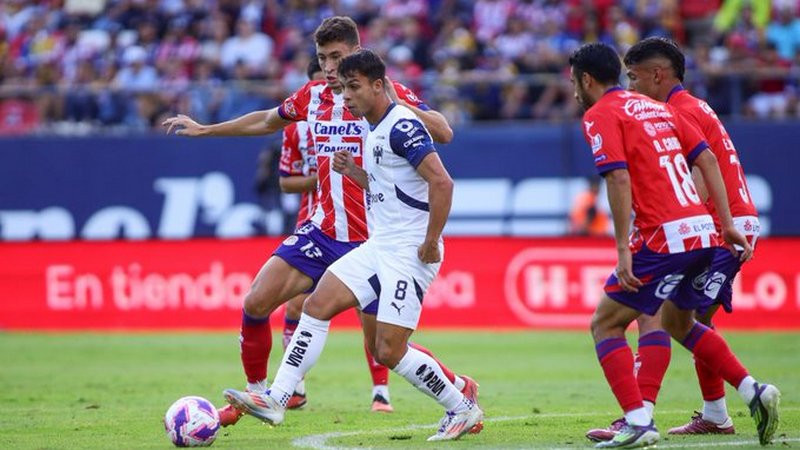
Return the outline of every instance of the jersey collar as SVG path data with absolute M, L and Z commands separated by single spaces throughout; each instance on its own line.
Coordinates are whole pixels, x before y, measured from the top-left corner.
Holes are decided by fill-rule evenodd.
M 370 131 L 374 131 L 387 116 L 396 105 L 396 103 L 395 102 L 391 102 L 384 114 L 374 125 L 370 123 Z
M 604 94 L 604 95 L 617 91 L 623 91 L 624 89 L 620 86 L 615 86 L 613 87 L 608 89 Z
M 681 91 L 682 91 L 686 89 L 681 85 L 683 84 L 678 84 L 672 88 L 668 94 L 665 100 L 665 103 L 668 103 L 671 97 L 675 94 Z

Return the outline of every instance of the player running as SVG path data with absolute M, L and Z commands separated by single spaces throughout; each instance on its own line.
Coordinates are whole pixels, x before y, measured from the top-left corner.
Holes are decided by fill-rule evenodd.
M 345 108 L 336 71 L 340 60 L 359 49 L 359 37 L 356 23 L 348 17 L 336 16 L 325 19 L 314 33 L 317 55 L 326 81 L 311 81 L 284 101 L 279 107 L 264 111 L 256 111 L 223 123 L 203 125 L 182 114 L 163 121 L 168 133 L 175 128 L 175 134 L 185 136 L 234 136 L 270 134 L 280 130 L 292 122 L 307 121 L 313 136 L 318 180 L 317 192 L 318 202 L 310 221 L 285 240 L 261 268 L 244 300 L 240 343 L 240 354 L 247 381 L 247 391 L 258 394 L 267 390 L 267 363 L 272 344 L 269 316 L 277 307 L 296 296 L 313 289 L 328 266 L 367 239 L 366 200 L 364 190 L 353 181 L 330 169 L 335 151 L 346 149 L 353 152 L 356 164 L 363 165 L 362 151 L 369 125 L 363 118 L 355 117 Z M 413 111 L 437 142 L 449 142 L 453 132 L 442 115 L 428 107 L 403 85 L 393 82 L 385 84 L 388 94 L 399 103 Z M 446 367 L 441 367 L 449 379 L 471 398 L 477 398 L 477 384 L 467 377 L 456 375 Z M 368 341 L 374 341 L 375 310 L 367 308 L 361 317 Z M 220 410 L 221 423 L 225 426 L 237 423 L 242 413 L 234 408 L 226 407 Z
M 361 50 L 343 60 L 338 69 L 344 85 L 344 99 L 350 111 L 367 119 L 370 130 L 365 146 L 363 169 L 349 150 L 337 151 L 333 169 L 368 190 L 368 206 L 370 237 L 364 244 L 346 255 L 329 267 L 316 289 L 306 301 L 300 322 L 272 385 L 265 395 L 256 395 L 230 390 L 226 391 L 226 398 L 240 409 L 275 425 L 282 423 L 287 402 L 297 383 L 317 361 L 325 344 L 331 319 L 337 314 L 354 306 L 377 309 L 377 327 L 372 349 L 378 360 L 443 406 L 446 412 L 437 431 L 428 441 L 457 439 L 481 422 L 483 414 L 479 406 L 462 393 L 450 382 L 432 357 L 408 345 L 408 339 L 418 324 L 424 293 L 439 271 L 443 252 L 442 231 L 451 207 L 453 183 L 437 154 L 427 129 L 407 107 L 393 103 L 384 90 L 385 66 L 379 57 L 369 50 Z
M 299 228 L 310 219 L 317 202 L 317 179 L 313 140 L 308 122 L 293 122 L 283 130 L 281 154 L 279 166 L 279 183 L 283 192 L 301 194 L 300 207 L 298 211 L 296 228 Z M 376 412 L 394 412 L 390 402 L 388 383 L 389 369 L 377 363 L 370 352 L 365 338 L 364 348 L 368 366 L 373 383 L 371 411 Z M 308 295 L 304 293 L 296 296 L 286 303 L 282 344 L 285 351 L 299 321 L 304 300 Z M 306 405 L 307 401 L 304 380 L 301 379 L 287 405 L 287 409 L 299 409 Z M 312 59 L 307 70 L 308 80 L 323 80 L 324 75 L 317 59 Z
M 670 107 L 637 93 L 625 91 L 618 85 L 621 69 L 619 58 L 612 48 L 599 42 L 582 46 L 569 59 L 576 100 L 586 109 L 583 119 L 585 136 L 591 148 L 598 172 L 605 177 L 615 228 L 618 256 L 617 268 L 605 284 L 605 293 L 593 315 L 591 327 L 598 357 L 606 378 L 625 415 L 625 423 L 611 440 L 598 443 L 598 448 L 647 446 L 660 439 L 651 414 L 644 406 L 642 394 L 635 377 L 633 355 L 625 339 L 625 328 L 641 314 L 653 315 L 662 308 L 662 325 L 669 334 L 692 352 L 695 358 L 736 388 L 753 413 L 762 445 L 770 442 L 777 427 L 779 392 L 774 386 L 757 382 L 739 361 L 719 334 L 694 319 L 694 310 L 704 304 L 703 294 L 693 287 L 693 282 L 702 276 L 713 259 L 719 239 L 712 217 L 704 206 L 692 180 L 690 165 L 698 166 L 720 219 L 721 236 L 726 243 L 742 247 L 740 259 L 743 263 L 752 256 L 752 249 L 746 238 L 736 230 L 729 208 L 724 184 L 716 159 L 698 129 Z M 633 233 L 629 233 L 631 212 L 635 213 Z
M 760 231 L 760 225 L 736 150 L 729 135 L 713 110 L 707 103 L 691 95 L 682 86 L 685 69 L 685 57 L 675 43 L 665 38 L 648 38 L 634 45 L 624 57 L 632 89 L 656 100 L 667 103 L 696 126 L 703 134 L 718 162 L 728 196 L 729 207 L 737 230 L 745 236 L 754 248 Z M 670 361 L 669 335 L 662 329 L 659 313 L 654 316 L 643 315 L 638 318 L 639 339 L 637 380 L 647 408 L 652 413 L 659 390 Z M 735 430 L 726 406 L 724 380 L 696 359 L 695 367 L 704 401 L 702 411 L 698 413 L 685 425 L 669 429 L 668 434 L 734 434 Z M 703 289 L 704 301 L 695 316 L 698 321 L 713 329 L 712 318 L 720 306 L 729 314 L 732 310 L 732 286 L 734 278 L 741 268 L 741 261 L 725 248 L 717 248 Z M 619 419 L 608 428 L 591 430 L 586 434 L 592 441 L 611 440 L 625 419 Z M 694 170 L 694 179 L 699 192 L 715 220 L 717 231 L 721 232 L 719 217 L 703 188 L 704 184 L 701 176 Z

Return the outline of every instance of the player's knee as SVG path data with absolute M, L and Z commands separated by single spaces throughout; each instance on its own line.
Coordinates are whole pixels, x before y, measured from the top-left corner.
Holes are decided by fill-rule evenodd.
M 604 330 L 602 319 L 599 315 L 595 312 L 592 317 L 590 324 L 590 330 L 595 342 L 599 342 L 603 338 Z
M 405 352 L 405 347 L 397 348 L 388 341 L 380 341 L 376 343 L 374 354 L 373 355 L 377 362 L 382 365 L 389 368 L 394 368 L 402 358 Z
M 319 320 L 330 320 L 334 314 L 331 314 L 329 306 L 330 302 L 326 302 L 316 295 L 312 294 L 303 302 L 302 313 Z
M 661 324 L 662 324 L 664 330 L 674 339 L 680 342 L 686 337 L 691 329 L 692 323 L 684 323 L 684 321 L 676 320 L 676 318 L 665 314 L 662 318 Z
M 299 320 L 301 313 L 303 309 L 303 302 L 293 300 L 286 304 L 285 315 L 288 318 L 294 320 Z
M 271 313 L 271 309 L 268 303 L 264 301 L 263 295 L 259 295 L 255 289 L 251 289 L 244 297 L 243 308 L 246 314 L 253 317 L 265 317 Z

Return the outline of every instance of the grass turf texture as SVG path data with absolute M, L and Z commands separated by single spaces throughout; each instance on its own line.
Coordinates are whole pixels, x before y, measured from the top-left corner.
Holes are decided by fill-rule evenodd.
M 236 426 L 220 430 L 215 448 L 290 448 L 304 436 L 332 433 L 339 434 L 316 442 L 338 447 L 499 447 L 506 448 L 557 447 L 588 448 L 591 444 L 582 436 L 589 427 L 604 426 L 619 415 L 619 409 L 602 376 L 588 333 L 550 332 L 419 332 L 415 340 L 429 347 L 456 371 L 472 375 L 481 385 L 481 402 L 488 416 L 484 432 L 477 436 L 467 436 L 460 441 L 432 446 L 425 442 L 442 414 L 438 405 L 393 374 L 390 383 L 394 414 L 369 413 L 371 388 L 358 333 L 334 331 L 316 368 L 308 376 L 309 403 L 303 411 L 288 412 L 284 425 L 273 429 L 245 416 Z M 1 333 L 0 404 L 0 448 L 170 448 L 161 421 L 168 405 L 183 395 L 201 395 L 221 407 L 223 387 L 243 388 L 236 334 L 29 334 Z M 726 337 L 757 378 L 777 384 L 782 392 L 782 421 L 775 440 L 780 446 L 800 447 L 800 334 L 726 333 Z M 701 402 L 690 355 L 683 348 L 674 344 L 672 363 L 664 383 L 655 417 L 662 434 L 661 448 L 738 441 L 737 448 L 758 448 L 754 424 L 734 390 L 728 388 L 728 402 L 738 435 L 721 437 L 665 437 L 667 428 L 685 423 Z M 278 342 L 270 363 L 270 377 L 276 372 L 281 353 Z

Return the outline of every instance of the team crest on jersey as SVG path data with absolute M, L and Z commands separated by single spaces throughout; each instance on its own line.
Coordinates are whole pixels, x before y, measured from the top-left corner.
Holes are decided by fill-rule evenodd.
M 288 101 L 283 104 L 283 109 L 286 114 L 288 116 L 293 118 L 297 116 L 297 114 L 293 101 Z
M 586 134 L 590 137 L 592 153 L 596 153 L 601 150 L 603 145 L 603 141 L 602 137 L 599 133 L 592 135 L 590 131 L 593 126 L 594 126 L 595 122 L 584 121 L 584 123 Z
M 376 145 L 373 149 L 373 154 L 375 161 L 376 165 L 379 165 L 383 156 L 384 148 L 380 145 Z
M 644 128 L 646 132 L 649 136 L 654 137 L 657 135 L 657 131 L 655 127 L 651 122 L 647 121 L 643 123 Z

